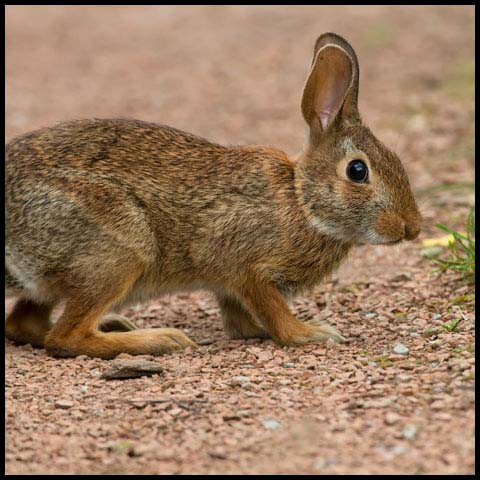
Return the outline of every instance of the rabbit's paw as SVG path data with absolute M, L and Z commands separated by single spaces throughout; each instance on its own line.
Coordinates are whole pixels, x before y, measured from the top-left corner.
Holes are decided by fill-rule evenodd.
M 316 319 L 314 319 L 309 321 L 305 322 L 305 326 L 307 326 L 308 333 L 299 335 L 295 337 L 293 343 L 297 344 L 301 344 L 315 342 L 324 342 L 330 339 L 337 343 L 344 343 L 346 340 L 333 326 L 323 323 Z
M 136 329 L 128 331 L 114 331 L 106 332 L 98 331 L 87 336 L 72 332 L 66 336 L 55 335 L 56 332 L 51 332 L 47 337 L 45 344 L 48 353 L 56 357 L 74 357 L 80 355 L 107 359 L 111 359 L 122 353 L 133 355 L 162 355 L 180 351 L 187 347 L 197 348 L 196 344 L 181 331 L 174 328 L 152 328 L 150 329 Z

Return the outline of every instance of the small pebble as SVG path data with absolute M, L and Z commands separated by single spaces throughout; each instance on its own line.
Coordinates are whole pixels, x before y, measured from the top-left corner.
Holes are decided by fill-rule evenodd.
M 231 385 L 238 386 L 243 386 L 250 383 L 250 380 L 248 376 L 241 376 L 241 375 L 233 378 L 231 382 Z
M 174 408 L 169 411 L 170 415 L 175 416 L 176 416 L 180 415 L 183 411 L 183 409 L 179 408 Z
M 418 428 L 416 425 L 410 424 L 405 426 L 402 433 L 404 437 L 408 440 L 413 440 L 416 436 L 418 432 Z
M 74 406 L 74 402 L 66 400 L 57 400 L 59 401 L 55 402 L 55 407 L 61 409 L 69 409 L 73 407 Z
M 228 458 L 228 457 L 227 453 L 225 449 L 221 447 L 217 447 L 207 452 L 210 457 L 216 459 L 224 460 Z
M 445 402 L 438 400 L 439 401 L 434 401 L 430 406 L 431 409 L 436 411 L 440 411 L 446 408 Z
M 452 419 L 452 415 L 446 412 L 437 412 L 439 413 L 435 413 L 435 418 L 445 421 L 450 420 Z
M 163 371 L 163 367 L 158 362 L 140 359 L 129 360 L 117 359 L 111 363 L 111 367 L 100 374 L 101 378 L 108 380 L 123 379 L 135 378 L 145 376 L 150 376 L 164 372 Z
M 397 414 L 393 412 L 387 412 L 387 414 L 385 416 L 385 423 L 388 425 L 392 425 L 396 423 L 400 420 L 401 417 Z
M 399 343 L 395 345 L 394 349 L 394 353 L 401 355 L 406 355 L 409 353 L 409 349 L 407 347 L 400 343 Z
M 399 274 L 394 276 L 390 278 L 390 281 L 393 282 L 402 282 L 411 280 L 412 278 L 411 274 L 407 273 L 401 273 Z
M 263 421 L 263 426 L 267 429 L 276 429 L 280 427 L 282 425 L 277 421 L 272 419 L 268 419 Z
M 321 457 L 316 460 L 315 460 L 313 464 L 313 468 L 317 470 L 321 470 L 325 468 L 328 464 L 328 463 L 327 459 Z
M 420 250 L 420 253 L 422 257 L 427 258 L 433 258 L 437 257 L 443 252 L 443 248 L 439 246 L 433 246 L 431 247 L 427 247 Z
M 434 327 L 432 328 L 427 327 L 427 328 L 424 329 L 422 335 L 426 338 L 437 335 L 441 332 L 440 329 Z

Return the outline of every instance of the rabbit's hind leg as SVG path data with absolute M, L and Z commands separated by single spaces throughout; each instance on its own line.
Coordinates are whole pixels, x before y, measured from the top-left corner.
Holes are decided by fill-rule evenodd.
M 242 304 L 232 297 L 225 295 L 217 295 L 223 320 L 224 329 L 228 336 L 232 339 L 265 338 L 270 338 L 270 336 L 265 329 L 261 327 L 255 322 L 250 313 L 246 311 Z
M 7 317 L 5 328 L 5 334 L 8 339 L 20 344 L 26 344 L 30 343 L 33 347 L 43 348 L 44 344 L 44 339 L 51 327 L 50 316 L 52 305 L 42 305 L 21 297 L 15 305 L 13 309 Z
M 112 284 L 102 292 L 97 292 L 94 297 L 87 291 L 82 295 L 77 291 L 76 295 L 68 299 L 62 315 L 46 337 L 45 344 L 47 350 L 51 355 L 59 357 L 74 357 L 78 355 L 86 355 L 99 358 L 110 359 L 121 353 L 127 353 L 133 355 L 141 355 L 145 354 L 158 355 L 174 352 L 189 346 L 196 347 L 195 343 L 179 330 L 171 328 L 138 329 L 126 331 L 111 331 L 103 332 L 98 328 L 101 323 L 102 317 L 116 302 L 126 295 L 138 277 L 138 270 L 135 275 L 131 273 L 123 276 L 123 282 L 118 282 L 114 288 Z M 113 278 L 122 278 L 119 274 Z

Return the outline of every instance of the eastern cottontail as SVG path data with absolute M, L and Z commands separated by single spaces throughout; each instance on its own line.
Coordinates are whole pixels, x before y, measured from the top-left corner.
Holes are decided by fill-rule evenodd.
M 172 328 L 138 330 L 122 316 L 113 314 L 125 305 L 184 289 L 208 289 L 217 295 L 226 331 L 231 338 L 270 337 L 280 344 L 298 344 L 329 339 L 342 342 L 343 337 L 331 326 L 297 320 L 287 307 L 286 298 L 315 285 L 338 266 L 352 246 L 364 243 L 388 244 L 418 237 L 421 219 L 406 174 L 397 156 L 380 143 L 361 121 L 357 106 L 359 71 L 355 51 L 342 37 L 328 32 L 316 40 L 312 67 L 304 89 L 301 110 L 310 130 L 307 145 L 294 162 L 283 151 L 259 146 L 225 147 L 166 126 L 125 119 L 71 121 L 20 136 L 6 145 L 6 284 L 21 296 L 6 322 L 6 336 L 16 342 L 42 346 L 55 356 L 87 355 L 109 359 L 124 351 L 131 354 L 162 354 L 195 345 L 183 332 Z M 52 326 L 48 317 L 53 306 L 61 300 L 67 301 L 61 318 Z

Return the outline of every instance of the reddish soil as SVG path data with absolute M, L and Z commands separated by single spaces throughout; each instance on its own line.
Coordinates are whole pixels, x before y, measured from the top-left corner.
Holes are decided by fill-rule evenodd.
M 474 288 L 454 273 L 438 273 L 421 252 L 424 239 L 443 235 L 434 225 L 441 222 L 462 230 L 468 207 L 474 203 L 473 177 L 474 165 L 474 6 L 388 7 L 191 7 L 71 7 L 7 6 L 6 17 L 6 142 L 16 135 L 66 119 L 88 117 L 132 117 L 168 124 L 223 143 L 274 145 L 292 154 L 301 148 L 305 131 L 299 104 L 315 38 L 323 31 L 334 31 L 348 38 L 358 52 L 361 71 L 360 107 L 366 124 L 402 158 L 420 203 L 425 225 L 418 240 L 393 247 L 357 247 L 334 278 L 292 304 L 300 319 L 320 316 L 336 326 L 349 340 L 345 345 L 322 344 L 282 349 L 269 340 L 230 341 L 223 332 L 217 304 L 208 293 L 179 294 L 130 309 L 125 312 L 139 326 L 176 326 L 204 344 L 198 349 L 158 358 L 165 371 L 149 378 L 107 381 L 99 377 L 113 362 L 87 358 L 53 359 L 42 350 L 6 343 L 6 473 L 11 474 L 235 473 L 386 474 L 474 474 Z M 455 330 L 449 333 L 443 326 L 453 319 L 462 319 Z M 394 353 L 401 343 L 409 353 Z

